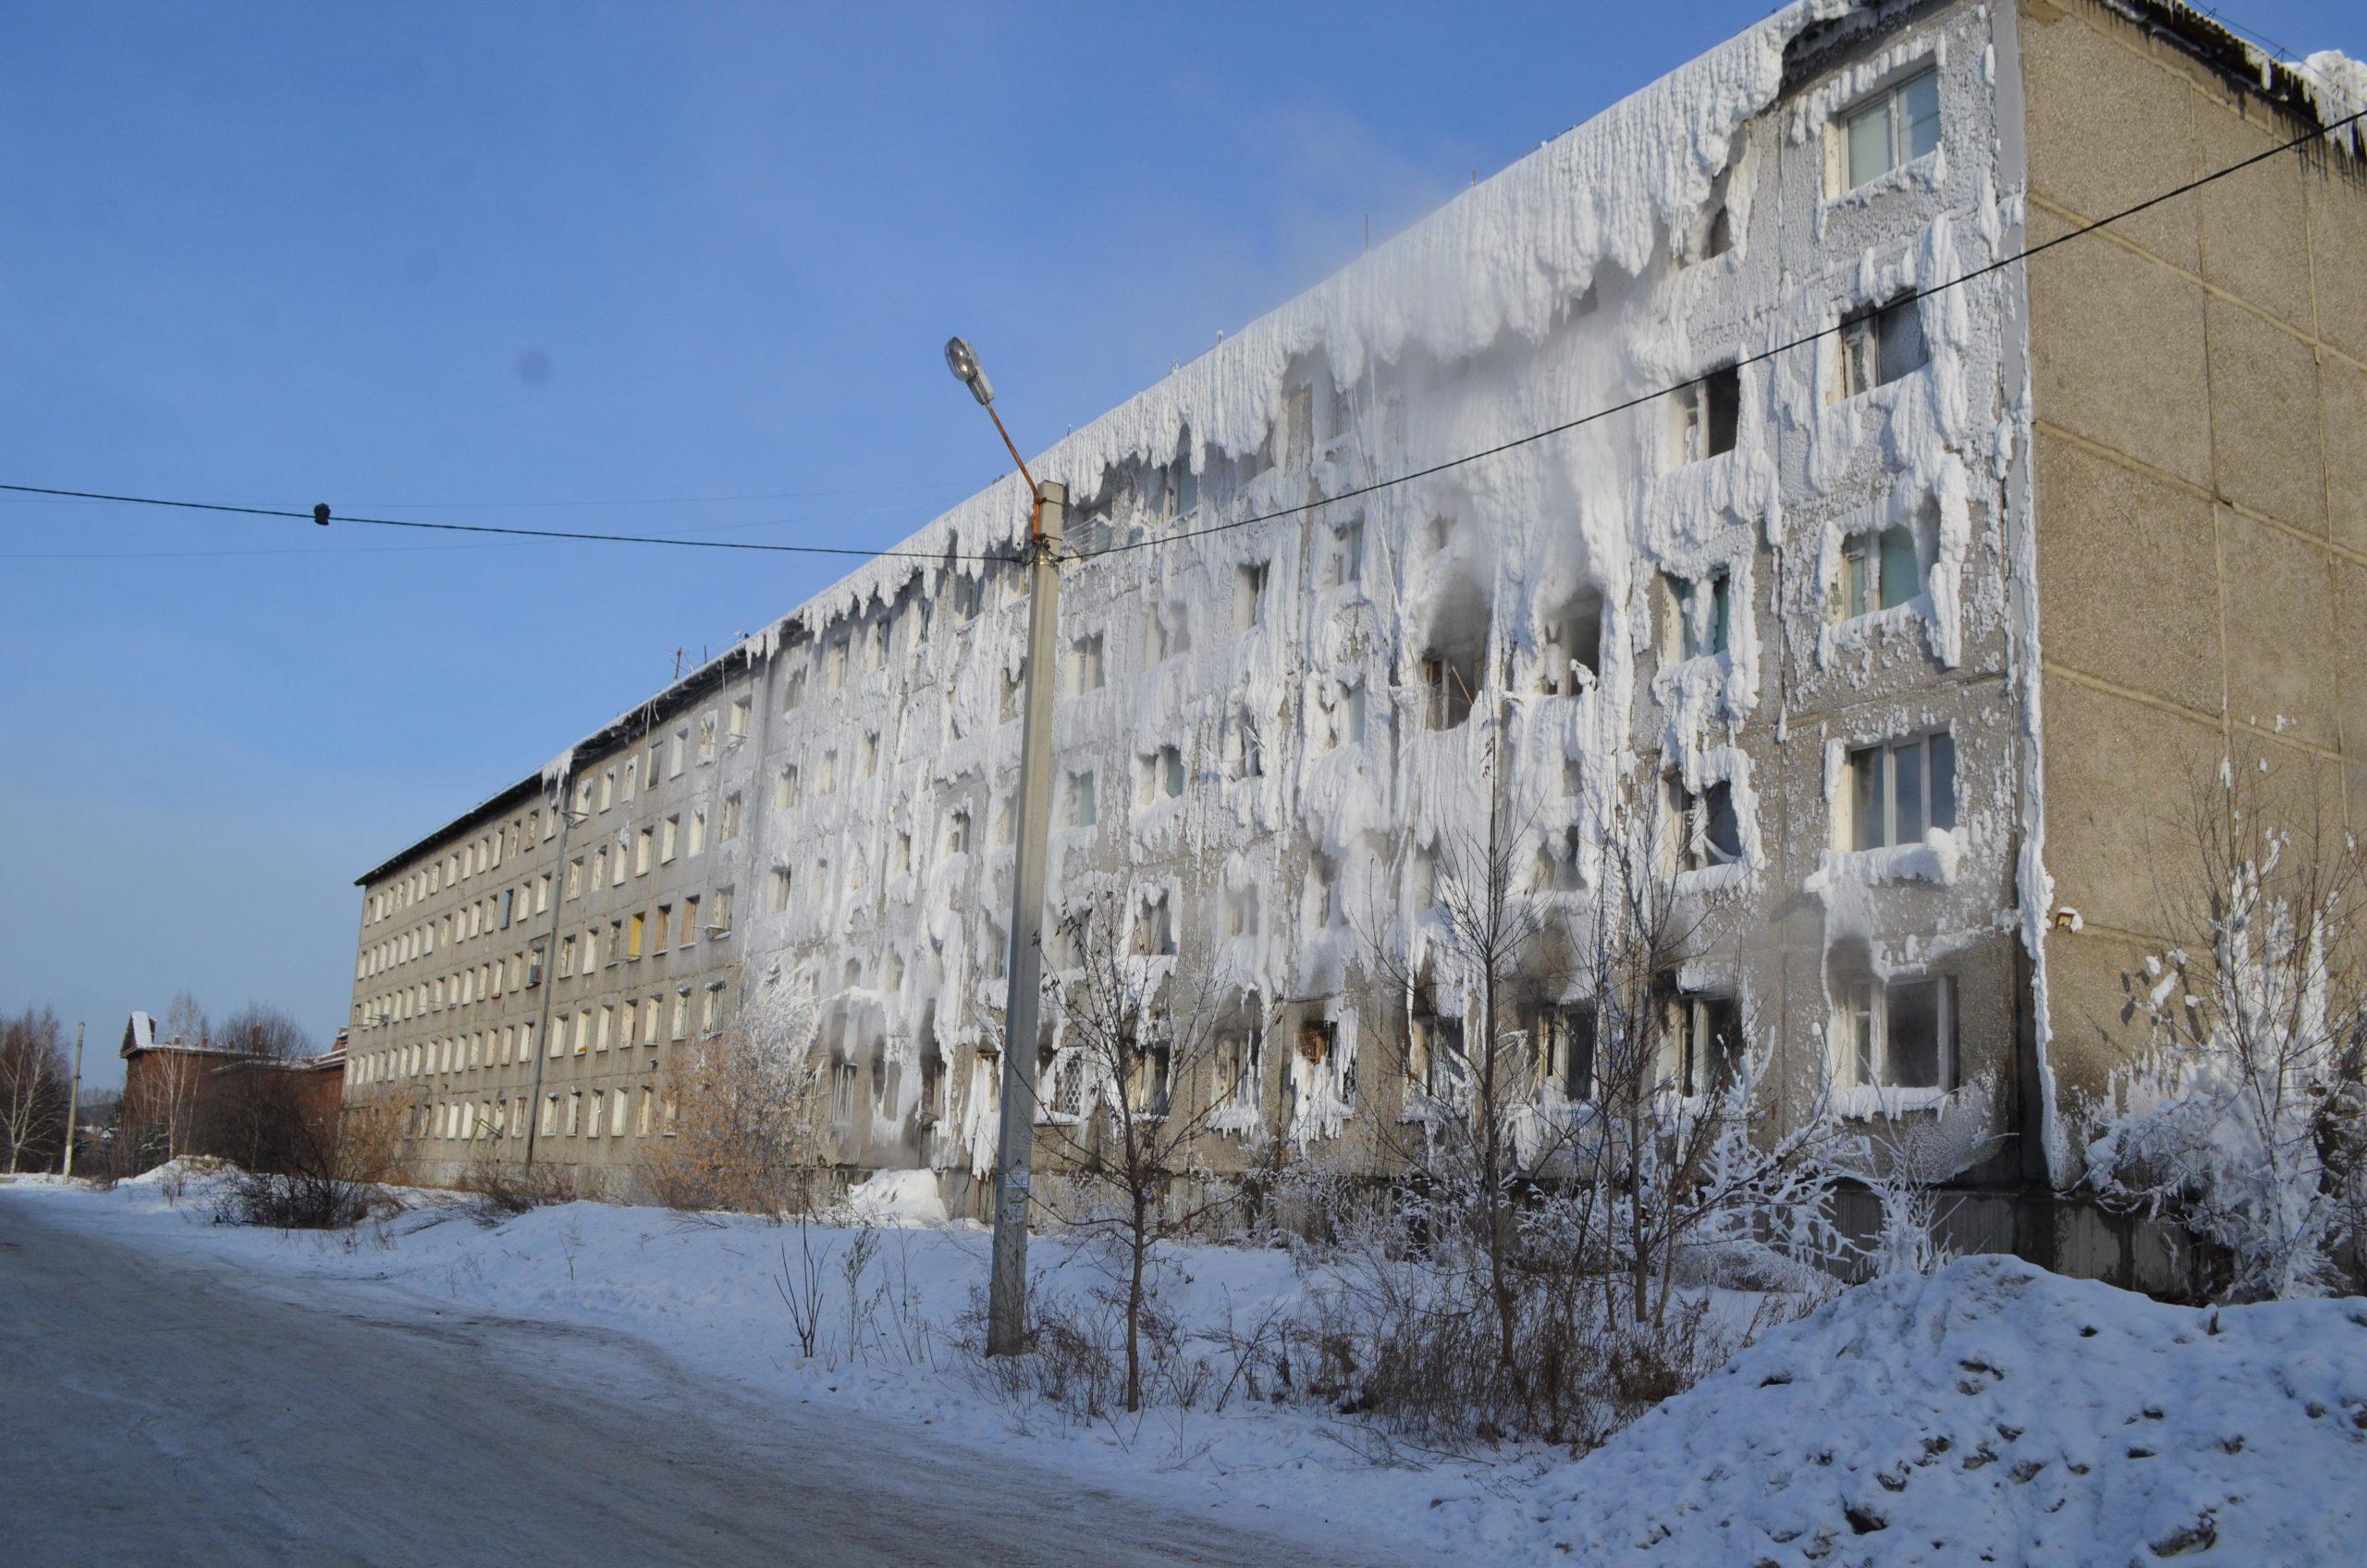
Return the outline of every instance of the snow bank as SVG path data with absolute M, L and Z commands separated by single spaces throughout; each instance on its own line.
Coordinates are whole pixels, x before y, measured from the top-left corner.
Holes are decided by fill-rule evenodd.
M 1587 1562 L 2128 1563 L 2171 1558 L 2247 1564 L 2357 1562 L 2367 1508 L 2367 1300 L 2287 1303 L 2211 1310 L 2166 1306 L 2098 1283 L 2070 1280 L 2008 1258 L 1967 1258 L 1933 1277 L 1899 1277 L 1861 1287 L 1737 1357 L 1723 1373 L 1666 1404 L 1554 1479 L 1551 1537 Z
M 880 1170 L 847 1193 L 842 1213 L 852 1223 L 875 1225 L 942 1225 L 950 1221 L 935 1173 L 927 1170 Z

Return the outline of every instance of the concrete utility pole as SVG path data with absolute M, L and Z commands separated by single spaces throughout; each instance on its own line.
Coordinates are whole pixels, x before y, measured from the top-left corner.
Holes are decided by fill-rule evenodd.
M 69 1089 L 69 1108 L 66 1124 L 65 1142 L 62 1174 L 68 1179 L 72 1176 L 75 1138 L 79 1118 L 79 1084 L 81 1069 L 85 1024 L 78 1022 L 74 1062 Z
M 1036 1057 L 1041 983 L 1041 934 L 1051 790 L 1051 740 L 1058 623 L 1059 557 L 1067 493 L 1064 484 L 1036 482 L 992 406 L 993 389 L 969 344 L 956 337 L 945 348 L 947 365 L 988 412 L 1032 496 L 1033 509 L 1025 561 L 1029 573 L 1028 651 L 1022 671 L 1024 716 L 1012 906 L 1010 924 L 987 1339 L 988 1354 L 1014 1354 L 1024 1348 L 1027 1228 L 1036 1098 Z

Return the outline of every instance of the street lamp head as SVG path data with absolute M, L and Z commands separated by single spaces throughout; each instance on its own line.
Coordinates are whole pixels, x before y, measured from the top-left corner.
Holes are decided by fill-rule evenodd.
M 974 351 L 964 339 L 956 336 L 947 342 L 944 352 L 947 364 L 956 377 L 968 386 L 976 401 L 982 406 L 990 404 L 993 398 L 993 389 Z

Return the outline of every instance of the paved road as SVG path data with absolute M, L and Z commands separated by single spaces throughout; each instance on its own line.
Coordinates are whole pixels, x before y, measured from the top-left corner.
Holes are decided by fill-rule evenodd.
M 44 1219 L 33 1204 L 0 1202 L 0 1563 L 280 1564 L 730 1564 L 927 1565 L 1254 1563 L 1286 1568 L 1324 1561 L 1201 1518 L 1165 1513 L 1039 1472 L 989 1470 L 975 1451 L 844 1412 L 766 1406 L 694 1378 L 639 1341 L 319 1288 L 309 1304 L 250 1283 L 226 1264 L 135 1249 Z

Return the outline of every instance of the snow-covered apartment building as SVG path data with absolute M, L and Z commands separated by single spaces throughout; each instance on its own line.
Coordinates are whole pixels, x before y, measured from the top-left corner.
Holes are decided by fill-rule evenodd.
M 1961 1129 L 1956 1178 L 2008 1245 L 2045 1255 L 2062 1224 L 2032 1195 L 2074 1174 L 2073 1115 L 2128 1046 L 2126 976 L 2166 943 L 2147 849 L 2195 767 L 2254 748 L 2347 818 L 2367 809 L 2367 688 L 2358 662 L 2367 589 L 2367 195 L 2355 126 L 2010 265 L 1990 264 L 2340 119 L 2367 102 L 2361 69 L 2335 55 L 2282 67 L 2182 7 L 2143 0 L 1815 0 L 1790 7 L 1576 128 L 1032 460 L 1069 490 L 1049 900 L 1123 898 L 1136 949 L 1213 966 L 1278 1027 L 1238 1043 L 1256 1069 L 1226 1126 L 1294 1137 L 1344 1161 L 1377 1160 L 1403 1102 L 1404 1041 L 1461 1004 L 1382 985 L 1359 937 L 1378 915 L 1417 925 L 1435 891 L 1441 841 L 1483 817 L 1493 759 L 1534 839 L 1534 886 L 1578 920 L 1617 803 L 1662 790 L 1678 886 L 1707 913 L 1696 957 L 1671 979 L 1688 1048 L 1772 1050 L 1778 1118 L 1829 1080 L 1845 1109 Z M 1018 480 L 1000 484 L 364 875 L 347 1096 L 402 1096 L 430 1174 L 533 1153 L 622 1194 L 668 1121 L 668 1077 L 685 1047 L 783 974 L 815 986 L 836 1149 L 850 1168 L 938 1168 L 960 1205 L 992 1156 L 995 1032 L 1002 1006 L 1026 598 L 1012 555 L 1027 513 Z M 1582 994 L 1538 1022 L 1564 1090 L 1584 1094 Z M 1044 1050 L 1044 1116 L 1077 1109 L 1058 1038 Z M 1564 425 L 1560 432 L 1404 483 L 1367 487 Z

